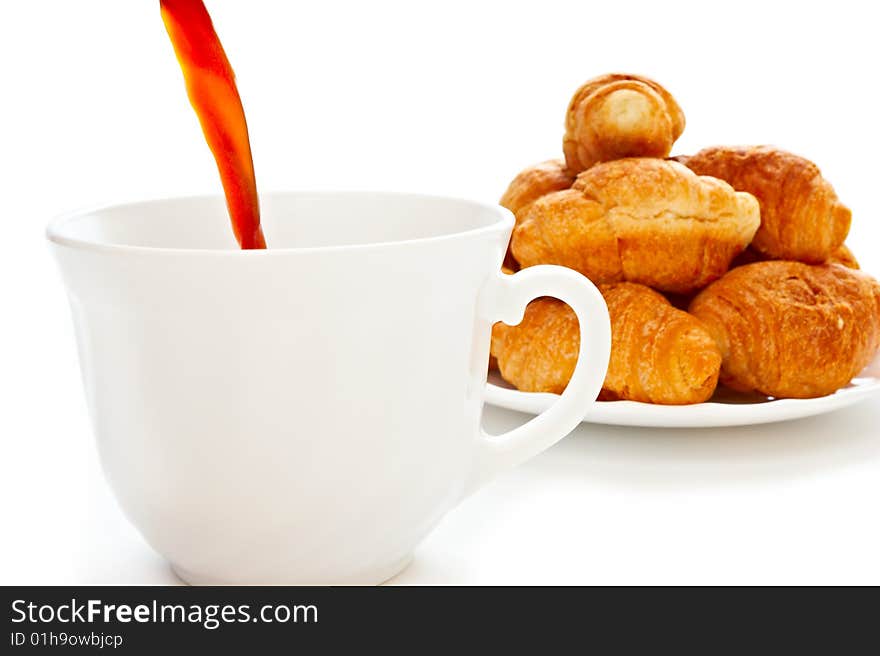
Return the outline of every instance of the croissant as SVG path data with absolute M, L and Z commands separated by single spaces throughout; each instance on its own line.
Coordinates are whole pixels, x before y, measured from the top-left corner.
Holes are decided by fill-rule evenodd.
M 852 251 L 844 244 L 832 253 L 827 262 L 838 264 L 853 269 L 860 269 L 859 263 Z
M 630 158 L 599 164 L 580 174 L 571 189 L 547 194 L 523 208 L 512 236 L 511 252 L 523 267 L 539 264 L 558 264 L 577 270 L 597 284 L 623 281 L 638 282 L 664 291 L 686 293 L 701 288 L 727 271 L 732 259 L 748 245 L 760 223 L 758 203 L 751 195 L 734 191 L 726 182 L 708 177 L 700 177 L 676 162 L 645 158 Z
M 761 208 L 761 224 L 751 245 L 758 251 L 774 259 L 784 259 L 815 263 L 824 262 L 842 245 L 848 233 L 851 221 L 851 211 L 840 202 L 831 185 L 821 175 L 819 168 L 808 160 L 785 151 L 767 146 L 753 147 L 714 147 L 705 149 L 692 156 L 675 158 L 698 174 L 713 176 L 729 182 L 735 189 L 753 194 L 759 201 Z
M 641 76 L 621 74 L 609 74 L 592 79 L 579 88 L 567 108 L 563 146 L 567 166 L 573 173 L 578 173 L 599 162 L 635 156 L 664 157 L 668 155 L 674 142 L 684 130 L 685 120 L 682 110 L 669 92 L 656 82 Z
M 811 265 L 787 261 L 765 261 L 736 268 L 698 294 L 688 310 L 701 320 L 719 345 L 723 357 L 721 381 L 729 387 L 743 391 L 755 391 L 774 397 L 808 398 L 827 395 L 844 386 L 871 361 L 880 345 L 880 283 L 860 272 L 838 265 Z
M 844 244 L 832 253 L 826 261 L 826 263 L 830 263 L 839 264 L 854 269 L 859 269 L 860 265 L 851 250 Z M 756 262 L 763 261 L 770 259 L 750 246 L 735 258 L 731 264 L 731 268 L 742 266 Z
M 663 404 L 685 404 L 702 402 L 709 398 L 716 387 L 721 361 L 718 348 L 705 328 L 686 312 L 673 308 L 661 295 L 644 286 L 630 283 L 599 286 L 608 306 L 612 332 L 612 346 L 609 366 L 600 398 L 608 400 L 623 399 Z M 499 323 L 493 328 L 492 349 L 503 377 L 522 391 L 562 393 L 576 365 L 579 343 L 578 320 L 570 308 L 557 299 L 543 298 L 530 303 L 520 324 L 512 327 Z
M 522 171 L 512 180 L 507 189 L 500 199 L 499 204 L 508 209 L 517 217 L 523 208 L 539 198 L 551 192 L 570 188 L 575 179 L 573 175 L 568 172 L 562 160 L 556 159 L 545 161 L 527 168 Z M 505 266 L 515 271 L 518 267 L 508 247 L 504 262 Z
M 516 215 L 526 205 L 551 192 L 570 188 L 576 177 L 568 171 L 564 161 L 557 159 L 553 159 L 536 164 L 521 171 L 511 182 L 498 203 Z

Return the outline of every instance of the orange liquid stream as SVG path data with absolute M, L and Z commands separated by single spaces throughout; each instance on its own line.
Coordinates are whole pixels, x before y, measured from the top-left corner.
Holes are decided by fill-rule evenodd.
M 161 15 L 183 73 L 189 99 L 198 117 L 206 140 L 218 167 L 235 236 L 242 250 L 267 248 L 260 223 L 259 203 L 246 119 L 231 67 L 202 0 L 160 0 Z

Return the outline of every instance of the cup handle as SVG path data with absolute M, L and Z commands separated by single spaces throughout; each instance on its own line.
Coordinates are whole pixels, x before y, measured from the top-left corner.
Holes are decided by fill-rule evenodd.
M 604 380 L 610 356 L 611 332 L 607 307 L 600 292 L 587 278 L 572 270 L 561 266 L 541 265 L 527 268 L 513 275 L 498 273 L 488 281 L 481 292 L 479 304 L 483 317 L 494 323 L 497 319 L 513 326 L 521 321 L 528 302 L 542 296 L 552 296 L 568 304 L 579 320 L 580 342 L 577 363 L 569 383 L 559 399 L 548 409 L 519 427 L 498 436 L 489 435 L 481 426 L 478 436 L 474 469 L 467 493 L 472 492 L 500 472 L 521 463 L 548 448 L 568 434 L 583 420 L 586 410 L 597 398 Z

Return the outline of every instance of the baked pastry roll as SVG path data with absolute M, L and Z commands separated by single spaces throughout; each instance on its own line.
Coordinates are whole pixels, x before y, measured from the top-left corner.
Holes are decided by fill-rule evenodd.
M 511 182 L 498 203 L 508 209 L 515 215 L 528 204 L 549 193 L 570 188 L 576 177 L 568 171 L 564 161 L 557 159 L 542 162 L 529 167 L 520 172 Z
M 629 157 L 667 157 L 674 142 L 682 134 L 685 124 L 684 114 L 672 95 L 656 82 L 641 76 L 621 74 L 609 74 L 592 79 L 579 88 L 570 102 L 566 115 L 563 148 L 568 169 L 577 174 L 599 162 Z
M 860 269 L 860 266 L 855 256 L 849 248 L 844 243 L 828 258 L 828 263 L 840 264 L 841 265 L 853 269 Z
M 702 321 L 719 345 L 723 359 L 720 381 L 733 389 L 758 392 L 773 397 L 807 398 L 827 395 L 844 386 L 872 360 L 880 344 L 880 283 L 860 272 L 838 265 L 811 265 L 788 261 L 768 261 L 755 263 L 734 269 L 696 296 L 689 309 L 690 313 Z
M 814 263 L 824 262 L 842 245 L 848 233 L 851 221 L 851 211 L 841 203 L 829 182 L 823 178 L 818 167 L 808 160 L 783 150 L 768 146 L 748 147 L 730 147 L 720 146 L 705 149 L 692 156 L 675 158 L 698 174 L 713 176 L 729 182 L 735 189 L 753 194 L 759 201 L 761 208 L 761 225 L 751 246 L 772 259 L 786 259 Z
M 674 308 L 659 294 L 644 286 L 630 283 L 599 286 L 608 306 L 612 332 L 611 354 L 601 399 L 623 399 L 662 404 L 685 404 L 703 402 L 712 395 L 717 383 L 721 360 L 719 350 L 709 333 L 697 320 L 685 312 Z M 530 303 L 520 324 L 511 327 L 500 323 L 493 328 L 492 351 L 497 358 L 502 376 L 522 391 L 562 393 L 576 365 L 579 344 L 578 319 L 566 304 L 551 298 L 541 298 Z
M 826 261 L 826 263 L 830 263 L 839 264 L 854 269 L 860 269 L 860 265 L 851 250 L 844 244 L 834 251 Z M 765 261 L 771 259 L 749 246 L 745 251 L 736 257 L 731 264 L 731 268 L 742 266 L 756 262 Z
M 686 293 L 700 288 L 726 273 L 732 259 L 748 245 L 760 223 L 758 203 L 750 194 L 737 192 L 725 182 L 709 177 L 700 177 L 676 162 L 645 158 L 630 158 L 599 164 L 580 174 L 571 189 L 547 194 L 523 208 L 512 236 L 511 251 L 522 267 L 540 264 L 558 264 L 577 270 L 597 284 L 623 281 L 638 282 L 667 292 Z
M 575 178 L 566 168 L 564 161 L 557 159 L 545 161 L 527 168 L 522 171 L 512 180 L 507 189 L 500 199 L 499 204 L 508 209 L 517 217 L 522 209 L 539 198 L 552 192 L 570 188 Z M 515 271 L 519 267 L 508 248 L 504 261 L 505 266 Z

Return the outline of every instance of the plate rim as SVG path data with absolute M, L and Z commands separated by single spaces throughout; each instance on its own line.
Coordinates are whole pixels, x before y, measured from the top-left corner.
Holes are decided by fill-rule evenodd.
M 664 405 L 625 400 L 595 402 L 586 411 L 582 422 L 595 424 L 653 428 L 661 427 L 676 428 L 700 428 L 753 425 L 798 419 L 822 414 L 853 405 L 880 392 L 880 377 L 860 375 L 854 378 L 849 385 L 825 396 L 807 399 L 791 398 L 773 399 L 756 403 L 725 403 L 713 401 L 687 405 Z M 534 414 L 542 412 L 560 397 L 556 394 L 544 392 L 525 392 L 497 385 L 487 379 L 484 395 L 485 403 L 497 407 Z

